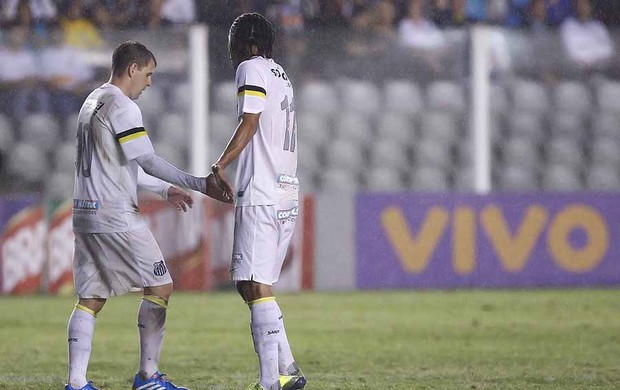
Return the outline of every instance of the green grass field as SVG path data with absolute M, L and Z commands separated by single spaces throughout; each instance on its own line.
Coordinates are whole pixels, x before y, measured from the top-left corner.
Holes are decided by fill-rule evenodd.
M 620 302 L 618 290 L 580 290 L 496 291 L 418 291 L 290 294 L 277 297 L 285 315 L 287 331 L 297 359 L 309 379 L 307 390 L 419 389 L 620 389 Z M 161 368 L 173 380 L 192 389 L 241 390 L 257 378 L 257 362 L 249 334 L 249 311 L 234 293 L 198 294 L 177 294 L 171 300 Z M 51 297 L 0 297 L 0 389 L 61 389 L 66 379 L 66 322 L 75 299 Z M 111 299 L 97 319 L 89 376 L 103 390 L 130 389 L 138 358 L 136 314 L 139 295 Z

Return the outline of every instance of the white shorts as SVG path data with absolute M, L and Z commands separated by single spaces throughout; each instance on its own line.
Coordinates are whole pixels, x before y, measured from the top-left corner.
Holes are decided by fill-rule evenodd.
M 298 215 L 298 201 L 290 201 L 279 205 L 263 206 L 241 206 L 236 208 L 232 258 L 230 270 L 232 281 L 253 281 L 272 286 L 279 278 L 281 270 L 296 223 Z
M 80 298 L 105 298 L 122 295 L 128 292 L 141 290 L 145 287 L 154 287 L 172 283 L 172 279 L 166 265 L 158 245 L 149 229 L 145 227 L 126 232 L 112 233 L 75 233 L 75 245 L 73 263 L 73 272 L 76 291 Z

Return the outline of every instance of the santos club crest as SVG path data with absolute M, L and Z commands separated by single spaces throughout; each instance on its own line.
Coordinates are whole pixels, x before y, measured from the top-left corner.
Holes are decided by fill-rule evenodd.
M 154 268 L 154 271 L 153 271 L 156 276 L 162 276 L 166 274 L 167 270 L 166 266 L 164 262 L 165 261 L 160 261 L 153 264 Z

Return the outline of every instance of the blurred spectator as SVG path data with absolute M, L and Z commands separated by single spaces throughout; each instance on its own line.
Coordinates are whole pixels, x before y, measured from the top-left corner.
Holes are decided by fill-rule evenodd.
M 442 28 L 463 26 L 468 20 L 467 10 L 468 4 L 468 0 L 432 0 L 430 8 L 431 14 L 431 19 L 435 24 L 437 26 Z
M 399 41 L 401 45 L 412 49 L 413 56 L 408 60 L 411 71 L 431 70 L 436 73 L 442 69 L 441 61 L 446 45 L 444 34 L 433 22 L 426 18 L 424 11 L 424 0 L 408 0 L 407 13 L 405 18 L 401 20 L 398 27 Z
M 350 20 L 349 16 L 351 11 L 344 0 L 319 0 L 315 6 L 318 9 L 314 12 L 309 12 L 305 14 L 309 16 L 315 16 L 310 18 L 309 23 L 322 27 L 332 28 L 333 27 L 346 27 L 350 25 Z
M 354 17 L 353 23 L 354 27 L 372 32 L 379 35 L 391 38 L 395 35 L 394 30 L 394 23 L 396 15 L 396 9 L 394 3 L 389 0 L 379 0 L 375 5 L 362 11 L 360 7 L 361 13 Z
M 468 3 L 468 0 L 452 0 L 452 26 L 463 26 L 468 20 L 468 16 L 466 7 Z
M 350 0 L 343 2 L 344 12 L 348 19 L 352 20 L 354 25 L 357 18 L 366 14 L 372 9 L 374 8 L 377 2 L 376 0 Z
M 545 0 L 532 0 L 527 9 L 527 20 L 526 24 L 531 31 L 536 34 L 545 33 L 549 31 L 549 23 L 547 17 L 547 9 L 545 4 Z
M 486 0 L 467 0 L 465 6 L 466 14 L 468 20 L 475 22 L 485 21 L 487 17 Z
M 505 25 L 509 27 L 524 27 L 529 25 L 529 10 L 531 6 L 536 0 L 510 0 L 507 6 L 508 6 L 506 18 Z M 546 13 L 546 7 L 543 0 L 542 5 L 545 9 L 545 15 Z
M 486 6 L 486 20 L 488 23 L 504 25 L 506 21 L 509 9 L 509 0 L 493 0 L 491 1 L 487 1 Z
M 452 6 L 450 0 L 432 0 L 431 11 L 431 18 L 434 24 L 440 27 L 448 26 L 452 24 Z
M 65 43 L 64 30 L 58 25 L 51 27 L 49 44 L 42 51 L 40 59 L 41 73 L 51 98 L 53 112 L 62 116 L 66 116 L 79 110 L 85 96 L 90 90 L 88 83 L 93 78 L 93 70 L 84 60 L 80 51 Z
M 102 40 L 94 23 L 89 19 L 86 16 L 82 1 L 70 1 L 64 6 L 63 13 L 64 18 L 61 21 L 62 28 L 64 29 L 66 43 L 71 46 L 79 48 L 94 48 L 102 45 Z
M 196 3 L 197 9 L 198 20 L 204 22 L 210 26 L 218 26 L 220 27 L 229 26 L 238 14 L 235 12 L 236 4 L 228 1 L 217 2 L 213 1 L 199 1 Z
M 92 17 L 95 24 L 100 30 L 105 30 L 119 28 L 124 28 L 130 25 L 135 25 L 137 17 L 137 3 L 133 0 L 106 0 L 102 1 L 96 1 L 91 7 Z
M 266 11 L 266 16 L 275 23 L 278 28 L 286 34 L 292 34 L 301 32 L 305 29 L 303 11 L 302 6 L 303 0 L 281 0 L 279 1 L 273 1 Z
M 445 38 L 442 31 L 430 20 L 425 17 L 424 12 L 424 4 L 423 0 L 409 0 L 406 18 L 402 19 L 398 27 L 399 41 L 403 46 L 428 51 L 434 51 L 441 50 L 445 44 Z
M 547 11 L 549 24 L 553 26 L 558 26 L 563 23 L 566 19 L 572 15 L 572 0 L 547 0 Z
M 605 68 L 609 63 L 613 54 L 613 45 L 608 31 L 604 24 L 592 18 L 592 9 L 590 0 L 575 0 L 575 17 L 568 18 L 561 26 L 560 32 L 564 48 L 570 58 L 580 69 L 587 70 L 593 70 Z
M 57 10 L 56 6 L 52 0 L 2 0 L 1 19 L 4 24 L 12 22 L 17 22 L 22 25 L 34 28 L 44 27 L 55 20 L 57 15 Z
M 616 0 L 593 0 L 593 6 L 595 17 L 600 20 L 607 25 L 617 27 L 620 23 L 620 1 Z
M 196 19 L 196 12 L 194 0 L 151 0 L 150 5 L 148 27 L 153 28 L 163 25 L 180 25 L 193 23 Z
M 384 58 L 387 51 L 392 50 L 396 41 L 396 32 L 394 26 L 396 11 L 394 4 L 389 0 L 379 0 L 372 8 L 368 9 L 357 16 L 353 22 L 354 31 L 347 45 L 347 53 L 353 57 L 349 64 L 351 74 L 355 77 L 367 78 L 376 73 L 376 62 Z
M 15 119 L 24 117 L 28 111 L 47 111 L 46 101 L 41 89 L 37 87 L 37 77 L 38 72 L 34 52 L 27 47 L 28 30 L 15 22 L 7 26 L 6 46 L 0 49 L 0 109 Z

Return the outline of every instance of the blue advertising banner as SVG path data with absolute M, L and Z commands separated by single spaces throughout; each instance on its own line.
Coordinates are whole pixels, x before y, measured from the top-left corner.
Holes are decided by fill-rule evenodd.
M 565 193 L 497 194 L 485 196 L 469 194 L 374 194 L 367 193 L 356 196 L 356 287 L 368 289 L 401 288 L 523 287 L 542 286 L 584 286 L 620 284 L 620 194 L 606 193 Z

